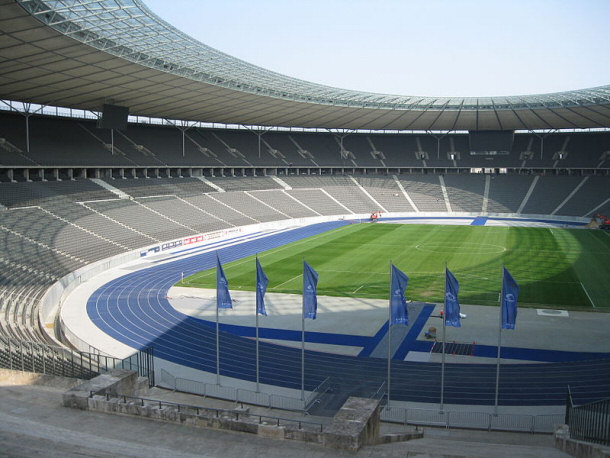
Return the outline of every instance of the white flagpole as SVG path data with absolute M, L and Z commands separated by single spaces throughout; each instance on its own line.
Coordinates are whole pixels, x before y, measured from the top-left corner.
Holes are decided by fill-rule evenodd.
M 443 324 L 442 341 L 442 348 L 441 381 L 441 391 L 440 408 L 440 412 L 443 413 L 444 405 L 444 389 L 445 367 L 445 352 L 446 330 L 446 298 L 444 298 L 443 307 L 442 326 Z M 447 281 L 446 279 L 447 273 L 447 263 L 446 265 L 445 280 L 445 285 Z M 445 286 L 445 295 L 447 292 Z
M 256 391 L 258 394 L 259 390 L 259 320 L 257 307 L 255 302 L 256 327 Z
M 218 303 L 218 299 L 217 297 L 216 310 L 216 363 L 217 381 L 216 385 L 220 385 L 220 364 L 219 341 L 219 318 Z
M 255 300 L 255 306 L 256 328 L 256 392 L 259 393 L 259 323 L 258 304 L 257 300 L 258 296 L 258 256 L 256 256 L 256 271 Z
M 305 322 L 304 311 L 304 307 L 302 304 L 302 331 L 301 360 L 301 400 L 304 401 L 305 399 L 304 394 L 305 372 L 305 344 L 304 346 L 305 328 L 304 324 Z M 302 287 L 304 297 L 305 293 L 305 272 L 303 272 L 303 289 Z M 305 262 L 303 257 L 303 270 L 304 268 L 304 262 Z
M 392 294 L 393 294 L 392 287 L 392 261 L 390 261 L 390 297 L 388 313 L 388 334 L 387 357 L 388 362 L 387 365 L 387 394 L 388 392 L 387 405 L 389 406 L 390 404 L 391 386 L 390 382 L 391 378 L 391 316 Z
M 500 298 L 499 328 L 498 339 L 497 357 L 496 374 L 495 396 L 494 413 L 497 417 L 498 414 L 499 385 L 500 362 L 501 352 L 501 345 L 502 323 L 502 300 L 504 296 L 504 288 L 503 290 L 504 282 L 504 278 L 502 281 L 502 286 Z M 503 270 L 504 272 L 504 265 Z
M 302 331 L 301 366 L 301 400 L 305 400 L 304 394 L 305 372 L 305 347 L 304 342 L 305 332 L 305 328 L 304 324 L 305 322 L 304 315 L 304 311 L 302 311 Z

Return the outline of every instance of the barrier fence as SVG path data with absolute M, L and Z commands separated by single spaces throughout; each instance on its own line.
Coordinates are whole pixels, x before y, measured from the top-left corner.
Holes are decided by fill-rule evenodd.
M 569 426 L 570 438 L 610 446 L 610 399 L 606 399 L 582 405 L 575 406 L 573 402 L 572 394 L 569 386 L 566 405 L 565 422 Z
M 469 411 L 446 411 L 442 412 L 438 409 L 407 408 L 383 405 L 381 412 L 382 421 L 411 425 L 432 426 L 448 428 L 458 428 L 494 431 L 508 431 L 538 433 L 553 433 L 556 426 L 564 423 L 564 414 L 541 415 L 493 414 L 485 412 Z M 162 368 L 161 373 L 161 385 L 178 391 L 223 399 L 255 405 L 286 410 L 302 411 L 307 412 L 331 386 L 331 378 L 325 379 L 319 386 L 314 389 L 305 401 L 289 397 L 211 384 L 175 377 Z M 385 395 L 385 381 L 371 397 L 375 399 L 383 399 Z
M 140 351 L 124 359 L 116 358 L 96 353 L 81 352 L 35 342 L 22 341 L 0 335 L 0 367 L 12 370 L 83 379 L 90 379 L 108 370 L 118 368 L 137 371 L 139 375 L 148 378 L 150 387 L 154 385 L 154 362 L 152 346 Z
M 330 387 L 330 378 L 326 379 L 317 386 L 305 400 L 281 395 L 259 392 L 197 381 L 176 377 L 165 370 L 161 368 L 161 386 L 173 389 L 182 392 L 195 394 L 266 407 L 285 410 L 302 411 L 307 411 Z
M 226 417 L 238 420 L 241 418 L 251 418 L 258 419 L 258 424 L 272 424 L 277 426 L 288 425 L 297 425 L 298 429 L 308 429 L 315 431 L 323 432 L 324 424 L 322 423 L 299 419 L 293 419 L 267 415 L 253 414 L 247 411 L 234 410 L 197 406 L 147 398 L 122 395 L 114 397 L 107 393 L 104 395 L 107 401 L 111 399 L 116 399 L 124 404 L 132 403 L 142 406 L 152 406 L 160 408 L 167 407 L 173 408 L 182 413 L 195 415 L 210 414 L 215 417 Z M 93 398 L 96 395 L 91 391 L 89 397 Z
M 413 425 L 434 426 L 448 428 L 454 428 L 475 429 L 493 431 L 508 431 L 538 433 L 553 433 L 556 426 L 564 423 L 564 416 L 560 414 L 542 415 L 494 414 L 485 412 L 469 411 L 441 411 L 436 409 L 408 408 L 385 405 L 382 410 L 381 417 L 383 421 Z

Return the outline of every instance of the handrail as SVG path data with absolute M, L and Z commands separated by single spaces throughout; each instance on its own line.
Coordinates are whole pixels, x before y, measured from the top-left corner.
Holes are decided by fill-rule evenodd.
M 474 411 L 447 411 L 441 412 L 437 409 L 390 407 L 386 405 L 381 412 L 381 421 L 413 425 L 427 425 L 448 428 L 461 428 L 494 431 L 516 431 L 534 433 L 553 433 L 556 425 L 562 424 L 563 419 L 561 414 L 534 415 L 524 414 L 496 414 L 488 412 Z
M 386 386 L 386 382 L 385 379 L 375 392 L 371 395 L 371 399 L 381 400 L 386 394 L 385 388 Z
M 248 412 L 243 412 L 233 409 L 225 409 L 193 405 L 142 397 L 123 395 L 112 396 L 108 393 L 103 394 L 108 402 L 112 398 L 120 399 L 125 405 L 129 399 L 139 402 L 142 407 L 147 403 L 157 405 L 160 409 L 164 406 L 173 407 L 179 412 L 187 410 L 194 410 L 196 415 L 200 415 L 200 411 L 212 412 L 217 417 L 224 414 L 234 416 L 237 421 L 240 415 L 250 417 L 258 418 L 259 424 L 263 423 L 263 419 L 267 419 L 272 420 L 279 427 L 281 422 L 298 424 L 298 428 L 301 429 L 303 425 L 309 425 L 319 427 L 322 433 L 324 424 L 322 423 L 297 419 L 293 419 L 276 416 L 257 414 L 252 414 Z M 89 397 L 92 398 L 95 396 L 95 391 L 90 391 Z
M 330 389 L 331 377 L 327 377 L 315 388 L 312 391 L 308 399 L 304 403 L 303 409 L 306 413 L 311 407 L 317 401 Z
M 148 377 L 150 386 L 154 385 L 154 364 L 152 347 L 145 348 L 124 359 L 99 354 L 80 351 L 39 342 L 24 341 L 0 335 L 0 354 L 4 354 L 4 358 L 0 358 L 0 367 L 30 372 L 81 378 L 90 378 L 110 369 L 119 368 L 136 370 L 139 375 Z
M 570 437 L 574 439 L 610 446 L 610 398 L 591 402 L 586 404 L 574 405 L 572 394 L 570 386 L 568 386 L 566 404 L 565 423 L 568 424 Z

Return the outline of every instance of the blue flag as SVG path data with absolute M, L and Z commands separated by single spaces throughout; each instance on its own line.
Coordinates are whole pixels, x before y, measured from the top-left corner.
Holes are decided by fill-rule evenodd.
M 303 260 L 303 318 L 316 319 L 317 311 L 317 297 L 316 293 L 317 289 L 318 275 L 316 271 Z
M 256 313 L 262 315 L 267 316 L 264 300 L 264 297 L 268 283 L 268 279 L 261 266 L 259 262 L 258 258 L 256 258 Z
M 460 314 L 460 306 L 458 298 L 459 284 L 457 280 L 451 272 L 446 267 L 445 299 L 444 306 L 445 311 L 444 314 L 445 324 L 448 326 L 461 327 Z
M 515 327 L 517 312 L 517 302 L 519 294 L 519 287 L 511 275 L 506 268 L 503 268 L 503 278 L 501 302 L 502 324 L 502 329 L 514 329 Z
M 218 254 L 216 254 L 217 260 L 217 270 L 216 274 L 217 282 L 217 309 L 225 309 L 232 308 L 232 301 L 230 296 L 228 287 L 228 283 L 221 264 L 219 259 Z
M 406 275 L 392 264 L 391 267 L 391 281 L 390 304 L 390 325 L 399 324 L 403 324 L 408 325 L 409 323 L 407 307 L 407 303 L 405 297 L 405 290 L 407 286 L 408 278 Z

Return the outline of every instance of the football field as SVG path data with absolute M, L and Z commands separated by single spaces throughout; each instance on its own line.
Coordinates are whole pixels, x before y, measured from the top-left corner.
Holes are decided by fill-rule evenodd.
M 521 288 L 519 306 L 610 311 L 610 234 L 597 230 L 545 228 L 379 224 L 352 224 L 258 254 L 259 260 L 269 280 L 267 292 L 302 294 L 302 263 L 304 258 L 319 274 L 318 295 L 388 299 L 390 261 L 410 277 L 405 296 L 412 301 L 442 302 L 444 290 L 444 269 L 446 264 L 460 282 L 459 296 L 461 304 L 484 305 L 497 305 L 501 286 L 503 264 L 509 270 Z M 255 290 L 255 263 L 253 256 L 222 265 L 231 290 Z M 213 268 L 188 277 L 179 286 L 215 288 L 216 272 Z

